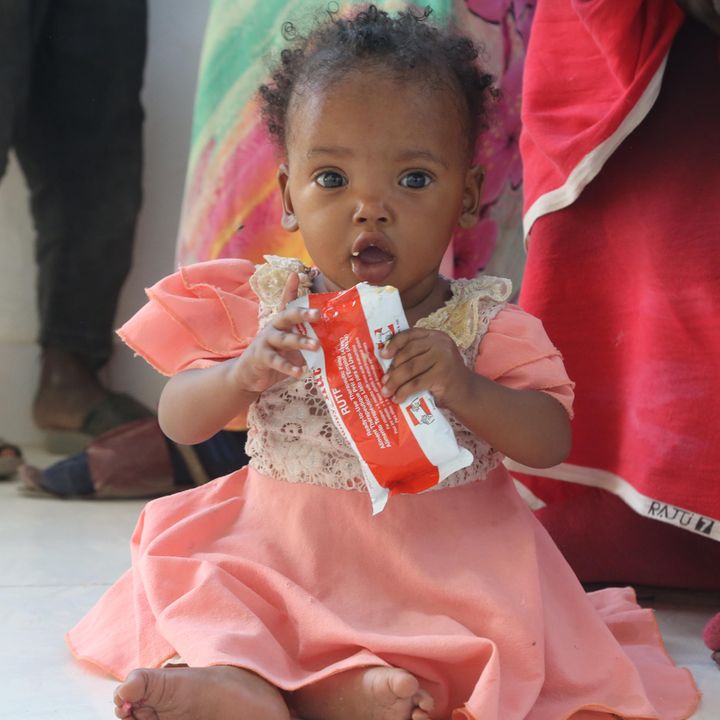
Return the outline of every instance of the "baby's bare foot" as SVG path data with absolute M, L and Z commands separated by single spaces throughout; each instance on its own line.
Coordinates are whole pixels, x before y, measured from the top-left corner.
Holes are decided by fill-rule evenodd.
M 115 691 L 115 715 L 120 719 L 131 718 L 135 720 L 236 720 L 239 716 L 246 720 L 289 720 L 289 713 L 280 692 L 264 680 L 251 672 L 232 667 L 218 666 L 202 668 L 189 668 L 141 669 L 131 672 L 125 681 Z
M 294 711 L 306 720 L 428 720 L 434 705 L 432 697 L 420 687 L 418 680 L 408 672 L 397 668 L 383 667 L 373 667 L 347 671 L 315 683 L 292 694 L 292 706 Z

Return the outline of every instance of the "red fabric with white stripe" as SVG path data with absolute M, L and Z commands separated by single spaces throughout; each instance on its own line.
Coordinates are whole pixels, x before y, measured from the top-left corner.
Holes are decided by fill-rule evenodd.
M 610 157 L 600 172 L 569 207 L 538 218 L 533 227 L 520 302 L 524 309 L 541 318 L 552 340 L 563 353 L 568 373 L 577 382 L 573 450 L 568 462 L 579 467 L 612 472 L 647 497 L 691 511 L 696 516 L 678 515 L 675 527 L 708 529 L 706 518 L 720 518 L 720 393 L 720 216 L 720 92 L 720 40 L 697 22 L 688 21 L 674 37 L 659 97 L 643 121 Z M 524 145 L 528 203 L 553 184 L 547 180 L 555 172 L 558 183 L 575 160 L 593 148 L 585 142 L 603 98 L 617 97 L 622 78 L 629 91 L 615 105 L 631 112 L 633 99 L 651 74 L 650 58 L 655 58 L 677 24 L 675 2 L 614 3 L 603 33 L 599 24 L 606 2 L 578 3 L 556 1 L 539 5 L 528 58 L 528 92 L 525 110 L 531 121 Z M 565 77 L 571 78 L 569 99 L 579 97 L 574 71 L 587 61 L 589 67 L 601 66 L 596 53 L 590 51 L 588 27 L 596 27 L 594 42 L 607 53 L 605 74 L 598 75 L 594 90 L 599 102 L 586 105 L 567 102 L 563 112 L 556 107 Z M 570 503 L 578 511 L 585 506 L 578 498 L 593 495 L 586 487 L 552 479 L 532 478 L 531 489 L 549 504 Z M 572 141 L 568 116 L 575 113 L 579 131 Z M 648 23 L 644 28 L 629 21 L 633 12 Z M 547 113 L 541 111 L 542 90 L 547 90 Z M 563 17 L 565 21 L 548 26 L 549 17 Z M 592 513 L 601 513 L 598 504 L 588 500 Z M 623 535 L 611 518 L 604 524 Z M 596 518 L 592 527 L 601 533 L 603 523 Z M 567 153 L 559 139 L 565 127 Z M 659 38 L 655 44 L 648 42 L 649 32 Z M 626 534 L 626 546 L 635 547 Z
M 520 142 L 524 171 L 525 212 L 543 195 L 564 185 L 570 174 L 587 154 L 612 135 L 638 101 L 666 57 L 674 36 L 683 19 L 683 14 L 673 0 L 554 0 L 537 4 L 524 71 L 522 115 L 523 128 Z

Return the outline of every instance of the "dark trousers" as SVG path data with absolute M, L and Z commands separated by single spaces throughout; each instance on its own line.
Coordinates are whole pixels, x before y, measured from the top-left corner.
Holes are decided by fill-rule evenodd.
M 31 209 L 37 235 L 35 255 L 38 267 L 38 302 L 41 345 L 79 353 L 99 367 L 110 357 L 114 319 L 119 294 L 130 267 L 135 224 L 141 201 L 142 130 L 143 112 L 140 101 L 147 36 L 147 0 L 0 0 L 0 178 L 5 172 L 9 149 L 14 149 L 30 189 Z

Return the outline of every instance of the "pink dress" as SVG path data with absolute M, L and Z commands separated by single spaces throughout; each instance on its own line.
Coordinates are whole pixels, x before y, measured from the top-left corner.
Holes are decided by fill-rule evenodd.
M 613 589 L 586 594 L 547 534 L 519 496 L 496 451 L 476 439 L 469 441 L 476 459 L 472 472 L 450 481 L 448 488 L 392 497 L 385 511 L 373 518 L 368 497 L 357 483 L 357 465 L 331 432 L 326 414 L 303 382 L 290 379 L 263 394 L 249 416 L 251 465 L 197 488 L 148 503 L 132 538 L 132 566 L 66 637 L 74 654 L 121 679 L 134 667 L 157 667 L 178 654 L 189 666 L 232 665 L 250 669 L 283 690 L 293 690 L 350 668 L 388 664 L 412 671 L 436 699 L 435 717 L 459 720 L 560 720 L 593 716 L 591 711 L 615 713 L 623 718 L 688 719 L 699 698 L 689 671 L 675 667 L 665 651 L 652 612 L 638 607 L 631 589 Z M 249 286 L 254 265 L 239 260 L 221 260 L 187 267 L 148 290 L 150 301 L 121 331 L 125 341 L 165 373 L 211 364 L 241 353 L 258 329 L 258 292 L 261 322 L 273 312 L 273 284 Z M 535 388 L 551 393 L 569 410 L 573 391 L 560 357 L 536 319 L 502 301 L 509 289 L 500 280 L 453 281 L 453 300 L 421 323 L 444 328 L 479 373 L 515 388 Z M 467 445 L 467 431 L 459 427 L 458 440 Z

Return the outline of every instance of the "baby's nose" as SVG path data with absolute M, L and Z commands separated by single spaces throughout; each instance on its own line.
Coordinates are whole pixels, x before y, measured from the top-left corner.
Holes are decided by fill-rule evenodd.
M 360 200 L 357 205 L 353 215 L 353 222 L 357 224 L 374 223 L 385 224 L 389 222 L 391 218 L 391 214 L 389 210 L 381 200 Z

